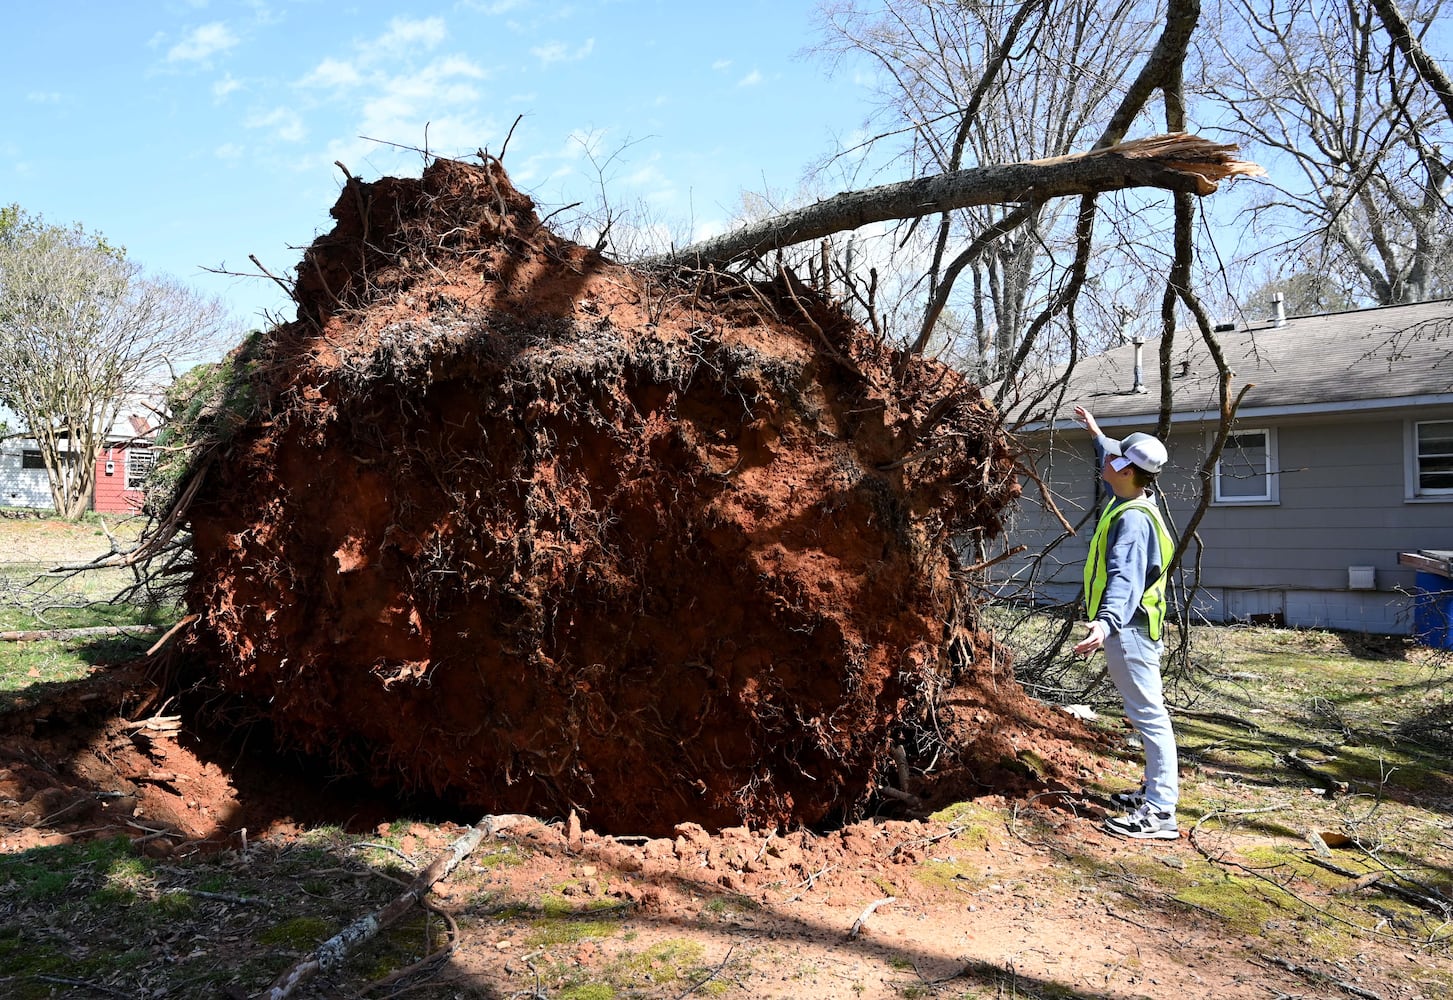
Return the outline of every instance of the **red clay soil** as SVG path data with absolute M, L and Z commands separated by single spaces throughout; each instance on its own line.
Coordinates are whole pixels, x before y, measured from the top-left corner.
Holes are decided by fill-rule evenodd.
M 600 831 L 663 835 L 682 822 L 767 829 L 853 820 L 873 801 L 900 744 L 918 769 L 937 759 L 938 785 L 913 788 L 924 806 L 971 791 L 1018 790 L 1059 778 L 1050 728 L 1069 725 L 1022 695 L 1002 653 L 978 627 L 953 539 L 994 540 L 1017 489 L 1012 451 L 992 407 L 954 370 L 891 350 L 789 272 L 758 284 L 718 272 L 634 270 L 551 234 L 499 164 L 436 160 L 419 179 L 350 180 L 332 211 L 337 227 L 312 245 L 299 268 L 298 318 L 248 345 L 235 357 L 254 404 L 242 427 L 205 463 L 188 509 L 197 560 L 186 599 L 198 619 L 186 638 L 191 663 L 271 720 L 281 741 L 389 788 L 425 791 L 478 811 L 580 816 Z

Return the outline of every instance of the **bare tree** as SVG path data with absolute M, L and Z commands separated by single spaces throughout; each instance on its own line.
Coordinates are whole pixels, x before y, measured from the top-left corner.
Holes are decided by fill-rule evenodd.
M 1234 0 L 1223 8 L 1226 20 L 1216 37 L 1225 74 L 1213 94 L 1232 114 L 1233 129 L 1263 148 L 1254 155 L 1272 169 L 1272 194 L 1255 202 L 1252 215 L 1260 225 L 1287 233 L 1288 256 L 1300 263 L 1312 257 L 1318 270 L 1356 278 L 1361 294 L 1380 305 L 1415 302 L 1447 293 L 1453 273 L 1453 211 L 1449 161 L 1444 150 L 1453 136 L 1453 100 L 1439 88 L 1448 82 L 1418 41 L 1441 14 L 1442 0 L 1415 0 L 1402 12 L 1387 2 L 1303 0 Z
M 213 350 L 225 328 L 225 313 L 219 302 L 206 300 L 174 281 L 147 279 L 123 252 L 81 229 L 51 226 L 12 207 L 0 237 L 0 400 L 17 414 L 27 435 L 35 439 L 48 473 L 53 503 L 59 515 L 75 520 L 87 509 L 94 487 L 94 461 L 122 407 L 137 397 L 155 392 L 169 381 L 173 365 L 188 364 Z

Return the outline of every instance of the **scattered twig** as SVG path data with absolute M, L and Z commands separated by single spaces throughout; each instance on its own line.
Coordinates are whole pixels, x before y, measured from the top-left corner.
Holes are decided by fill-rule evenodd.
M 721 962 L 704 977 L 676 996 L 673 1000 L 681 1000 L 700 989 L 722 972 L 728 963 L 736 946 L 734 942 L 728 949 Z
M 857 939 L 867 920 L 878 907 L 896 902 L 896 896 L 891 896 L 872 901 L 853 922 L 847 936 L 849 940 Z
M 413 859 L 409 857 L 400 850 L 389 845 L 375 842 L 360 842 L 349 845 L 348 849 L 352 850 L 373 849 L 391 853 L 403 860 L 411 866 L 415 863 Z
M 146 835 L 130 841 L 134 846 L 155 839 L 165 837 L 174 837 L 183 838 L 182 834 L 174 830 L 149 828 L 130 820 L 126 820 L 126 826 L 141 831 Z
M 1290 896 L 1310 911 L 1330 921 L 1342 924 L 1359 932 L 1381 938 L 1398 941 L 1406 940 L 1405 936 L 1384 932 L 1378 927 L 1366 927 L 1314 903 L 1295 892 L 1286 885 L 1268 877 L 1264 872 L 1228 858 L 1224 853 L 1214 856 L 1198 840 L 1199 829 L 1207 820 L 1218 815 L 1241 815 L 1266 812 L 1288 808 L 1285 804 L 1259 808 L 1239 810 L 1211 811 L 1201 817 L 1189 832 L 1188 839 L 1198 852 L 1210 862 L 1239 870 L 1262 882 L 1266 882 L 1277 890 Z M 1316 860 L 1314 855 L 1306 855 L 1309 860 Z
M 798 884 L 797 888 L 801 890 L 809 890 L 815 887 L 816 880 L 825 875 L 834 869 L 836 865 L 829 865 L 810 875 Z M 785 900 L 785 902 L 794 902 L 801 898 L 806 892 L 798 892 Z
M 83 797 L 75 800 L 40 820 L 36 824 L 37 827 L 45 827 L 56 821 L 63 816 L 74 811 L 79 807 L 89 804 L 90 799 Z
M 1224 723 L 1248 730 L 1252 732 L 1261 732 L 1261 727 L 1245 718 L 1232 715 L 1228 713 L 1217 712 L 1197 711 L 1171 706 L 1170 710 L 1173 715 L 1198 719 L 1203 721 Z
M 202 899 L 246 905 L 262 905 L 263 901 L 255 898 L 182 887 L 175 887 L 163 890 L 163 895 L 185 895 Z
M 119 997 L 125 1000 L 131 1000 L 132 995 L 94 982 L 70 978 L 42 974 L 38 974 L 33 977 L 38 981 L 49 982 L 64 985 L 84 988 L 110 996 Z

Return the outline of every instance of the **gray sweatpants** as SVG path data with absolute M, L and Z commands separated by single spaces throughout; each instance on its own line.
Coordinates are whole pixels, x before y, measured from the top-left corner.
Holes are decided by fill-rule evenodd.
M 1163 694 L 1161 667 L 1162 642 L 1152 640 L 1138 624 L 1132 624 L 1106 639 L 1104 646 L 1109 673 L 1124 704 L 1126 714 L 1142 739 L 1145 758 L 1145 793 L 1147 801 L 1154 810 L 1174 813 L 1179 797 L 1177 748 Z

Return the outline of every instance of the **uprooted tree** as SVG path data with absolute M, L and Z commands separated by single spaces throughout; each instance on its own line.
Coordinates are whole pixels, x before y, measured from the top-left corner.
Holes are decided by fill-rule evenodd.
M 191 529 L 188 644 L 205 679 L 247 699 L 287 741 L 382 783 L 434 792 L 487 812 L 582 813 L 600 829 L 653 833 L 689 819 L 713 826 L 815 823 L 860 813 L 895 763 L 904 771 L 936 759 L 952 790 L 1010 787 L 1036 775 L 1018 754 L 1052 718 L 1014 685 L 1006 657 L 977 625 L 963 538 L 994 539 L 1018 490 L 1014 452 L 994 409 L 959 372 L 883 343 L 786 268 L 762 282 L 699 263 L 627 267 L 550 233 L 492 156 L 475 165 L 438 158 L 416 179 L 349 180 L 332 212 L 338 224 L 306 252 L 293 290 L 299 317 L 244 344 L 186 413 L 191 447 L 173 450 L 172 489 L 156 506 L 166 526 Z M 1227 149 L 1184 138 L 1029 169 L 1045 185 L 1100 171 L 1100 183 L 1207 189 L 1239 168 Z M 932 800 L 934 789 L 894 789 Z

